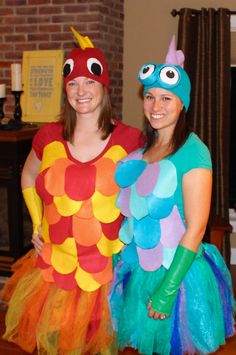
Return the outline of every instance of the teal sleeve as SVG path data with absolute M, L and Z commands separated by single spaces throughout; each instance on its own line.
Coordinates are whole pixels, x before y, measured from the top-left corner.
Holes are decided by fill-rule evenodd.
M 192 133 L 188 141 L 188 143 L 184 148 L 180 157 L 181 161 L 181 165 L 183 169 L 183 173 L 185 173 L 195 168 L 205 168 L 211 170 L 212 170 L 212 165 L 211 156 L 208 148 L 200 139 L 196 134 Z

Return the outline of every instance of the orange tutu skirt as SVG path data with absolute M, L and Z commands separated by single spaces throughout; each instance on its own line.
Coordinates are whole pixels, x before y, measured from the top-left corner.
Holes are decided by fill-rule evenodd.
M 32 250 L 27 255 L 20 259 L 15 265 L 15 272 L 3 289 L 3 300 L 8 301 L 8 308 L 6 316 L 6 330 L 3 338 L 8 341 L 13 342 L 27 352 L 31 353 L 37 348 L 39 354 L 61 355 L 104 354 L 116 354 L 117 352 L 114 335 L 112 329 L 110 313 L 108 302 L 109 284 L 102 286 L 98 290 L 91 292 L 86 292 L 78 288 L 68 291 L 59 288 L 53 283 L 45 282 L 41 274 L 41 270 L 35 267 L 36 257 Z

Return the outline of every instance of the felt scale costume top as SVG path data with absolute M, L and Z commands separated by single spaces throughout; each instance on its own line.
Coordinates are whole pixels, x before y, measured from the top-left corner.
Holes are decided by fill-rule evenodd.
M 185 227 L 183 207 L 182 184 L 182 179 L 184 174 L 193 168 L 206 168 L 211 169 L 211 161 L 208 149 L 193 132 L 187 141 L 179 151 L 174 155 L 155 163 L 149 164 L 143 160 L 143 154 L 141 149 L 131 154 L 120 162 L 115 177 L 116 181 L 121 188 L 118 199 L 118 205 L 121 209 L 121 211 L 126 217 L 119 232 L 120 240 L 126 244 L 123 254 L 123 259 L 130 264 L 139 264 L 142 269 L 146 271 L 154 271 L 163 266 L 167 269 L 170 267 L 177 247 L 185 231 Z M 198 154 L 191 154 L 198 150 Z
M 118 186 L 113 179 L 117 161 L 124 157 L 127 153 L 137 147 L 139 131 L 128 127 L 120 122 L 115 122 L 115 128 L 105 149 L 99 156 L 91 161 L 84 163 L 79 162 L 71 156 L 66 142 L 61 138 L 62 128 L 61 124 L 53 123 L 42 128 L 34 138 L 33 147 L 38 157 L 42 161 L 39 174 L 36 180 L 36 189 L 43 202 L 42 235 L 45 243 L 41 254 L 38 258 L 38 266 L 42 269 L 45 281 L 54 282 L 60 287 L 67 290 L 72 289 L 78 286 L 85 291 L 94 291 L 111 280 L 112 276 L 112 254 L 118 253 L 124 244 L 118 240 L 118 232 L 121 220 L 120 210 L 115 206 L 118 190 Z

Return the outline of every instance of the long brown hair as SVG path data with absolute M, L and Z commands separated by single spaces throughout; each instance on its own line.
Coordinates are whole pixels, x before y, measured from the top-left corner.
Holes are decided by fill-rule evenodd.
M 186 117 L 186 113 L 184 107 L 181 112 L 178 120 L 175 127 L 171 140 L 169 144 L 170 148 L 170 151 L 167 156 L 168 156 L 175 153 L 186 141 L 189 135 L 192 130 L 190 127 Z M 154 143 L 158 135 L 158 131 L 153 128 L 152 127 L 147 119 L 145 119 L 144 132 L 145 130 L 146 138 L 146 143 L 144 152 L 146 152 Z
M 98 121 L 98 128 L 102 133 L 102 138 L 104 141 L 113 130 L 114 126 L 112 123 L 112 110 L 110 98 L 107 87 L 103 87 L 104 92 L 101 106 L 102 106 L 100 115 Z M 64 106 L 61 114 L 59 118 L 59 122 L 63 124 L 63 138 L 71 143 L 72 143 L 74 133 L 76 125 L 76 112 L 68 102 L 67 98 L 65 98 Z

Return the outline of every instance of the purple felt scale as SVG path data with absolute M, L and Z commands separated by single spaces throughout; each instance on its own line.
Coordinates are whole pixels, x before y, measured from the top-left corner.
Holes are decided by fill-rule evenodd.
M 161 244 L 158 244 L 157 246 L 151 249 L 145 249 L 139 248 L 137 245 L 137 254 L 138 252 L 140 266 L 146 271 L 154 271 L 158 269 L 162 264 L 163 254 L 163 252 Z
M 161 242 L 164 246 L 172 248 L 176 247 L 179 243 L 185 231 L 185 227 L 176 206 L 175 205 L 170 215 L 160 220 L 161 230 Z
M 128 187 L 120 190 L 120 192 L 118 196 L 117 203 L 117 207 L 121 209 L 123 215 L 127 217 L 131 217 L 131 211 L 130 213 L 129 203 L 131 191 L 131 189 L 132 188 Z
M 136 189 L 139 195 L 142 196 L 146 196 L 152 193 L 158 179 L 158 176 L 160 171 L 160 167 L 158 163 L 153 163 L 155 164 L 149 164 L 141 175 L 138 179 L 136 183 Z

